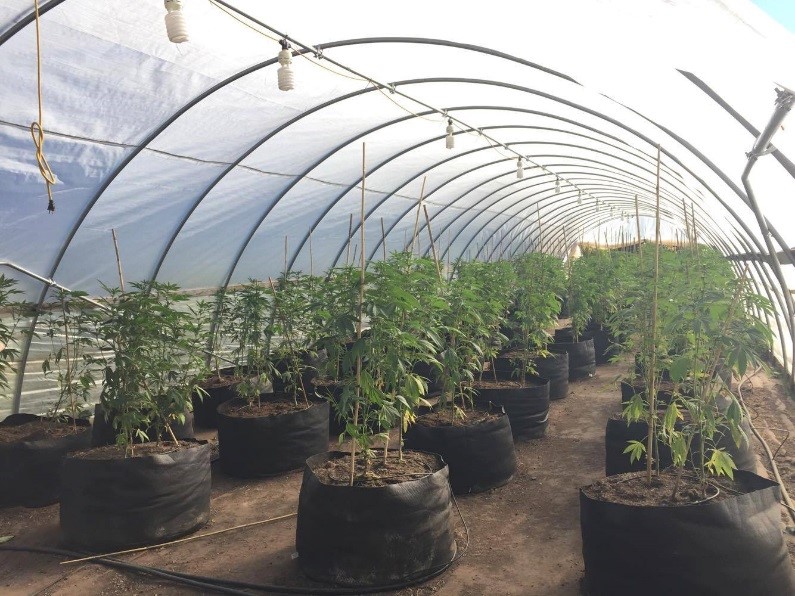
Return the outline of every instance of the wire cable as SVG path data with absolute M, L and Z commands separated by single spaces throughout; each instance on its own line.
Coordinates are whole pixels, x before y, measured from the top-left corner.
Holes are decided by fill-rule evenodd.
M 396 91 L 393 85 L 386 85 L 366 76 L 347 66 L 332 59 L 327 60 L 350 74 L 348 74 L 331 69 L 315 60 L 311 56 L 321 57 L 322 50 L 315 47 L 308 46 L 268 25 L 223 0 L 208 0 L 212 5 L 256 32 L 273 41 L 290 40 L 303 49 L 295 54 L 308 60 L 312 63 L 333 73 L 343 77 L 372 84 L 377 90 L 399 108 L 409 114 L 427 121 L 435 121 L 434 119 L 422 116 L 404 106 L 389 95 L 397 94 L 419 105 L 439 114 L 446 119 L 451 117 L 463 132 L 483 137 L 492 149 L 505 156 L 503 149 L 526 160 L 529 165 L 539 168 L 547 174 L 554 174 L 543 165 L 532 160 L 478 129 L 448 114 L 446 110 L 439 109 L 401 91 Z M 556 176 L 575 188 L 579 188 L 564 178 Z M 383 89 L 388 89 L 390 93 L 385 93 Z M 268 31 L 275 35 L 270 35 L 264 31 Z M 251 24 L 256 24 L 258 28 Z

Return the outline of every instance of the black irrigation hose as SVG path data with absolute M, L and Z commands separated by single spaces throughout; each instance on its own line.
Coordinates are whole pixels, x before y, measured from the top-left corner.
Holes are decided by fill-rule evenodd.
M 264 584 L 257 584 L 188 574 L 124 562 L 113 558 L 100 558 L 89 561 L 111 567 L 149 575 L 204 590 L 209 590 L 221 593 L 245 596 L 251 596 L 251 592 L 242 590 L 254 590 L 258 592 L 325 596 L 332 595 L 346 596 L 360 594 L 371 594 L 398 590 L 425 582 L 437 577 L 465 555 L 469 544 L 469 529 L 464 519 L 454 495 L 450 494 L 465 530 L 465 547 L 453 557 L 450 562 L 433 569 L 424 575 L 409 581 L 374 587 L 350 588 L 319 588 L 280 586 Z M 55 548 L 0 545 L 0 551 L 24 552 L 53 555 L 71 558 L 81 558 L 82 553 Z
M 189 576 L 151 567 L 140 566 L 109 558 L 99 558 L 92 561 L 106 566 L 141 573 L 152 576 L 173 581 L 204 590 L 212 590 L 223 593 L 245 596 L 251 596 L 250 593 L 228 588 L 210 581 L 199 581 L 211 578 L 201 578 L 197 576 Z M 0 551 L 23 552 L 61 556 L 70 558 L 82 555 L 73 551 L 42 547 L 32 547 L 0 545 Z

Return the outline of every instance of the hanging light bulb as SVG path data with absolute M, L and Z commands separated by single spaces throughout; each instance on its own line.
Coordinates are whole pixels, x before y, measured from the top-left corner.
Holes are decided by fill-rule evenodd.
M 184 14 L 182 10 L 182 4 L 181 0 L 164 0 L 164 5 L 167 10 L 165 17 L 165 23 L 169 40 L 173 43 L 181 43 L 189 41 L 189 36 L 187 28 L 187 22 Z
M 452 119 L 448 117 L 448 124 L 446 128 L 446 149 L 453 149 L 455 146 L 455 139 L 453 135 L 453 130 Z
M 292 52 L 289 43 L 285 38 L 279 42 L 282 48 L 278 55 L 278 60 L 281 65 L 277 72 L 278 82 L 278 88 L 282 91 L 289 91 L 294 89 L 294 74 L 291 67 L 292 59 Z
M 582 194 L 582 190 L 578 190 L 578 196 L 577 203 L 578 205 L 582 205 L 583 203 Z
M 558 177 L 556 177 L 555 188 L 555 194 L 559 194 L 560 192 L 560 178 Z
M 524 170 L 523 161 L 521 157 L 520 156 L 517 160 L 517 166 L 516 175 L 517 179 L 522 179 L 524 176 Z

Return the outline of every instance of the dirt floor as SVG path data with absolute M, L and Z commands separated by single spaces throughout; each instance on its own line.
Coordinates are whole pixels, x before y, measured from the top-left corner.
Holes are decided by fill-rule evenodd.
M 551 404 L 550 423 L 546 437 L 516 444 L 519 470 L 512 483 L 489 492 L 458 498 L 461 514 L 469 530 L 469 546 L 461 519 L 456 520 L 457 538 L 464 555 L 449 571 L 427 584 L 401 591 L 400 596 L 436 594 L 449 595 L 515 594 L 528 595 L 579 595 L 583 569 L 579 523 L 578 488 L 604 476 L 604 429 L 607 418 L 621 407 L 617 378 L 627 369 L 627 363 L 599 366 L 594 378 L 570 384 L 569 397 Z M 295 517 L 181 544 L 119 557 L 126 561 L 200 575 L 287 586 L 317 586 L 304 578 L 294 557 Z M 198 591 L 91 564 L 60 565 L 58 557 L 0 552 L 0 594 L 51 595 L 194 594 Z M 211 521 L 198 535 L 295 512 L 302 474 L 299 470 L 273 479 L 246 481 L 224 476 L 214 463 Z M 782 382 L 761 372 L 742 387 L 753 421 L 771 446 L 787 483 L 795 491 L 795 402 L 788 397 Z M 0 510 L 0 536 L 14 535 L 11 545 L 58 546 L 58 505 L 38 509 L 15 508 Z M 795 553 L 795 537 L 787 535 L 791 555 Z M 781 516 L 790 527 L 794 522 Z

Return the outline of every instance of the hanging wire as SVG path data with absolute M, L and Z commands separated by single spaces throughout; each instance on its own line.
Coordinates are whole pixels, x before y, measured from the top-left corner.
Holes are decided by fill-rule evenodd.
M 394 85 L 386 85 L 359 73 L 343 64 L 331 59 L 327 60 L 348 73 L 329 68 L 318 61 L 323 58 L 321 49 L 303 44 L 225 2 L 216 0 L 209 0 L 209 3 L 254 31 L 273 41 L 279 42 L 283 39 L 292 41 L 304 50 L 296 54 L 311 63 L 332 73 L 350 79 L 365 82 L 376 90 L 393 103 L 396 107 L 413 116 L 431 122 L 439 122 L 435 118 L 423 116 L 401 104 L 392 95 L 396 94 L 440 115 L 443 121 L 447 119 L 452 120 L 454 125 L 463 133 L 476 135 L 484 139 L 490 148 L 498 152 L 501 156 L 512 159 L 517 157 L 526 160 L 530 166 L 539 168 L 546 173 L 553 175 L 546 167 L 484 133 L 478 128 L 474 127 L 459 119 L 449 115 L 446 110 L 439 109 L 413 97 L 401 91 L 396 91 Z M 556 178 L 568 183 L 575 188 L 580 188 L 557 175 Z M 255 23 L 257 27 L 250 24 Z
M 42 67 L 39 3 L 38 0 L 34 0 L 36 41 L 37 61 L 37 85 L 38 107 L 38 120 L 31 123 L 30 128 L 31 135 L 36 149 L 36 159 L 40 173 L 45 182 L 48 196 L 48 202 L 47 211 L 54 214 L 55 208 L 51 187 L 56 183 L 56 179 L 46 159 L 44 152 L 45 133 L 43 123 Z

